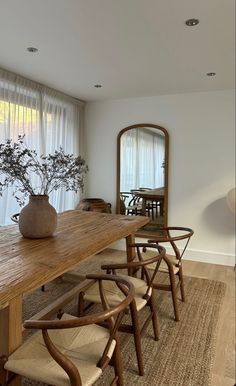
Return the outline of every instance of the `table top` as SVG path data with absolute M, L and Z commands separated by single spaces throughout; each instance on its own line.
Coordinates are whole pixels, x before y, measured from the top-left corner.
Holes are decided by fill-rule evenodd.
M 9 301 L 20 295 L 39 287 L 64 273 L 79 264 L 79 262 L 90 256 L 91 256 L 107 247 L 114 242 L 135 233 L 137 229 L 146 224 L 149 220 L 142 216 L 125 216 L 102 213 L 73 210 L 58 215 L 58 226 L 54 236 L 49 238 L 41 239 L 26 239 L 21 236 L 17 225 L 4 226 L 0 228 L 0 309 L 6 307 Z
M 153 189 L 142 191 L 136 191 L 134 192 L 136 196 L 143 198 L 148 198 L 152 199 L 159 198 L 164 198 L 164 188 L 162 187 L 160 188 Z

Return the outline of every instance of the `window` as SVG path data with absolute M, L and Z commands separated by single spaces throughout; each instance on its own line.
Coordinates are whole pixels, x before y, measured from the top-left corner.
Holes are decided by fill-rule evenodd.
M 79 123 L 83 104 L 75 99 L 68 97 L 61 93 L 16 75 L 0 69 L 0 138 L 1 142 L 9 139 L 16 140 L 19 135 L 25 134 L 25 139 L 27 144 L 30 148 L 34 149 L 40 154 L 47 154 L 53 152 L 61 146 L 66 153 L 79 154 Z M 8 188 L 0 199 L 0 225 L 11 223 L 10 217 L 21 210 L 12 194 L 12 190 Z M 62 189 L 51 193 L 49 200 L 51 204 L 55 207 L 58 212 L 74 208 L 78 200 L 78 198 L 74 192 L 66 192 Z

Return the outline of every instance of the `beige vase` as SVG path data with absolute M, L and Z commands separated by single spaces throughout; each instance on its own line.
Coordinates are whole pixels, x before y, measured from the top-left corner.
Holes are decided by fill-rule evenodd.
M 29 197 L 29 203 L 24 207 L 20 213 L 19 220 L 19 229 L 22 235 L 26 238 L 44 238 L 52 236 L 56 229 L 57 225 L 57 213 L 53 206 L 49 202 L 49 197 L 46 195 L 33 195 Z

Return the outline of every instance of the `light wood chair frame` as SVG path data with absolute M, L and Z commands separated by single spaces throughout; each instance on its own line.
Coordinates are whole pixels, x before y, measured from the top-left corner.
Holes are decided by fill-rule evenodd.
M 48 351 L 54 360 L 62 367 L 69 377 L 71 386 L 82 386 L 82 382 L 79 371 L 73 362 L 54 345 L 48 333 L 48 330 L 67 329 L 85 326 L 90 324 L 94 324 L 107 321 L 110 332 L 110 336 L 102 355 L 97 365 L 103 371 L 107 366 L 111 360 L 107 355 L 113 340 L 117 341 L 112 358 L 112 364 L 114 365 L 115 377 L 112 381 L 111 385 L 117 385 L 122 386 L 124 385 L 122 372 L 123 372 L 120 353 L 120 346 L 117 334 L 118 329 L 125 311 L 134 298 L 135 292 L 133 284 L 123 278 L 114 275 L 98 274 L 100 275 L 90 274 L 85 277 L 90 280 L 90 284 L 86 281 L 85 287 L 80 286 L 80 290 L 76 295 L 88 288 L 98 280 L 99 289 L 103 310 L 93 314 L 66 320 L 27 320 L 23 323 L 24 329 L 41 329 L 44 342 Z M 110 307 L 103 289 L 103 281 L 114 281 L 125 297 L 117 306 Z M 5 371 L 5 379 L 3 386 L 10 384 L 16 374 Z M 4 365 L 7 361 L 9 359 L 5 356 L 0 358 L 0 368 L 4 370 Z M 59 310 L 60 318 L 64 313 Z

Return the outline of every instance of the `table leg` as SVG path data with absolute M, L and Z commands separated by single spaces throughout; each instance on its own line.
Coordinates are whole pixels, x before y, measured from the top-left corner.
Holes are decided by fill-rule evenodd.
M 146 216 L 146 198 L 143 197 L 142 200 L 142 215 L 145 216 Z
M 22 294 L 12 300 L 6 308 L 0 310 L 0 356 L 4 355 L 8 355 L 13 352 L 16 348 L 20 346 L 22 342 Z M 21 377 L 15 377 L 10 384 L 17 386 L 21 384 Z M 0 379 L 2 378 L 2 374 L 0 372 Z
M 134 260 L 135 256 L 135 248 L 133 247 L 129 247 L 129 245 L 135 243 L 135 238 L 134 234 L 132 234 L 126 237 L 126 248 L 127 258 L 127 262 L 132 262 Z M 128 275 L 133 276 L 133 269 L 128 269 Z
M 126 246 L 127 258 L 127 262 L 129 262 L 133 261 L 133 260 L 135 256 L 135 249 L 133 247 L 129 247 L 129 245 L 135 243 L 135 238 L 134 234 L 131 234 L 126 237 Z

